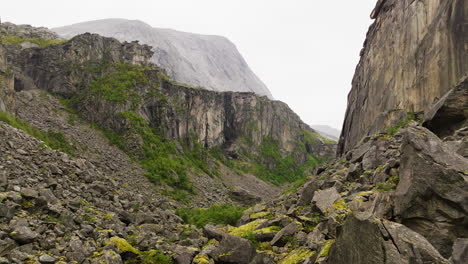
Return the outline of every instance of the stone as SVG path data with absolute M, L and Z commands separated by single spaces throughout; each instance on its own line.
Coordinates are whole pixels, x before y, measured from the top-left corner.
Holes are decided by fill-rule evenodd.
M 216 262 L 224 263 L 241 264 L 248 264 L 255 257 L 256 253 L 255 249 L 248 240 L 238 237 L 227 234 L 225 234 L 218 247 L 211 252 L 210 254 Z
M 340 194 L 339 194 L 334 186 L 330 188 L 324 190 L 320 190 L 315 192 L 312 200 L 315 204 L 321 211 L 323 213 L 332 206 L 335 201 L 341 198 Z
M 292 222 L 278 232 L 271 241 L 270 243 L 271 245 L 275 245 L 280 242 L 283 237 L 289 236 L 293 235 L 299 231 L 298 225 L 296 222 Z
M 16 241 L 21 244 L 25 244 L 30 243 L 35 241 L 39 234 L 38 234 L 30 229 L 29 227 L 25 226 L 18 226 L 20 227 L 16 227 L 10 234 L 11 237 Z
M 453 246 L 452 255 L 450 259 L 450 261 L 454 264 L 464 264 L 468 258 L 468 238 L 459 238 L 454 242 Z
M 225 233 L 220 230 L 213 225 L 209 224 L 207 224 L 203 229 L 203 233 L 207 238 L 211 239 L 215 239 L 219 241 L 221 241 Z
M 453 152 L 435 135 L 427 129 L 420 127 L 409 127 L 403 131 L 403 141 L 399 172 L 399 183 L 395 192 L 394 205 L 394 215 L 407 226 L 426 237 L 439 251 L 444 257 L 449 258 L 451 254 L 453 241 L 458 237 L 464 237 L 468 232 L 468 227 L 462 223 L 468 222 L 468 182 L 462 172 L 468 170 L 468 160 Z
M 420 263 L 449 264 L 448 260 L 442 257 L 434 247 L 422 236 L 408 228 L 400 224 L 375 218 L 368 214 L 352 215 L 346 221 L 339 235 L 329 251 L 328 263 L 341 264 L 355 263 L 366 264 L 401 264 Z
M 466 0 L 428 1 L 417 1 L 379 0 L 372 16 L 376 19 L 368 31 L 361 54 L 361 58 L 352 81 L 352 88 L 348 97 L 348 105 L 337 152 L 339 156 L 354 148 L 363 137 L 384 131 L 406 118 L 408 112 L 427 112 L 438 99 L 443 97 L 449 90 L 456 86 L 468 71 L 468 57 L 465 44 L 468 40 L 466 29 Z
M 38 198 L 38 191 L 32 188 L 22 188 L 20 192 L 23 197 L 32 199 L 37 198 Z
M 42 263 L 54 263 L 56 262 L 56 258 L 52 256 L 45 254 L 44 254 L 39 257 L 39 262 Z
M 440 137 L 450 136 L 468 124 L 468 75 L 455 87 L 449 91 L 440 99 L 425 113 L 423 125 Z
M 297 203 L 298 206 L 304 206 L 310 204 L 314 195 L 315 191 L 318 190 L 318 186 L 316 181 L 309 181 L 304 185 L 299 194 L 299 197 Z

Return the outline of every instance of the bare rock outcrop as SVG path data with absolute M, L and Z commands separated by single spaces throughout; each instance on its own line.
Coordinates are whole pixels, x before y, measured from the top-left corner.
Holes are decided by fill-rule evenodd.
M 467 2 L 463 0 L 431 1 L 392 0 L 378 1 L 372 16 L 375 20 L 368 32 L 352 84 L 352 89 L 348 96 L 348 106 L 340 140 L 338 150 L 339 155 L 343 154 L 354 147 L 364 136 L 374 134 L 394 125 L 398 121 L 406 117 L 407 112 L 425 112 L 460 81 L 468 73 L 468 54 L 465 49 L 468 38 L 467 26 L 468 8 Z

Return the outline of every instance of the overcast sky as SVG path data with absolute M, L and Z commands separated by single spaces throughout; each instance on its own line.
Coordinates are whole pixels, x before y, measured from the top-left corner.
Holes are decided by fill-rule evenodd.
M 36 26 L 57 27 L 85 21 L 107 18 L 121 18 L 141 20 L 155 27 L 161 27 L 196 33 L 219 35 L 227 37 L 234 42 L 252 69 L 267 85 L 276 99 L 286 102 L 306 123 L 328 125 L 341 129 L 347 102 L 347 95 L 351 87 L 351 81 L 368 28 L 371 22 L 369 17 L 376 0 L 223 0 L 50 0 L 6 0 L 1 3 L 0 15 L 2 20 L 20 24 L 30 24 Z

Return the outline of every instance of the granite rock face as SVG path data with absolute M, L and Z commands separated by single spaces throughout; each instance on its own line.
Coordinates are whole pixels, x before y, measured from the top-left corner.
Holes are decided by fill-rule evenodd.
M 338 150 L 339 155 L 343 154 L 357 144 L 362 137 L 374 134 L 392 126 L 401 119 L 405 118 L 407 112 L 425 112 L 452 88 L 456 86 L 468 71 L 468 54 L 466 46 L 468 39 L 468 28 L 466 27 L 468 15 L 468 4 L 463 0 L 451 0 L 443 1 L 431 0 L 425 1 L 401 0 L 384 0 L 378 2 L 372 16 L 375 20 L 368 32 L 352 84 L 352 89 L 348 96 L 348 106 L 340 140 Z
M 219 91 L 251 92 L 272 98 L 271 93 L 265 85 L 254 73 L 249 67 L 233 43 L 224 37 L 195 34 L 166 29 L 153 28 L 147 24 L 136 20 L 114 19 L 106 19 L 102 20 L 92 21 L 51 29 L 65 38 L 70 38 L 88 32 L 115 38 L 121 41 L 132 41 L 136 40 L 153 47 L 154 54 L 151 61 L 167 71 L 168 76 L 176 81 L 194 86 L 204 87 L 210 90 Z

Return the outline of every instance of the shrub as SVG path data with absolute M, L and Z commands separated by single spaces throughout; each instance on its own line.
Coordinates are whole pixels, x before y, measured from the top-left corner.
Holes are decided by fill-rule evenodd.
M 406 119 L 404 119 L 400 121 L 394 126 L 387 129 L 387 134 L 391 136 L 394 136 L 401 128 L 405 127 L 412 121 L 420 121 L 416 116 L 414 112 L 408 112 L 407 115 Z
M 209 223 L 227 225 L 235 225 L 242 215 L 244 210 L 247 208 L 243 207 L 240 207 L 228 204 L 218 204 L 206 209 L 200 208 L 193 209 L 187 208 L 182 208 L 177 210 L 176 214 L 183 219 L 185 223 L 195 225 L 200 228 L 204 226 Z
M 52 45 L 61 44 L 66 42 L 66 40 L 52 40 L 40 38 L 27 38 L 18 36 L 10 35 L 0 35 L 0 42 L 4 44 L 11 45 L 19 45 L 24 42 L 29 42 L 37 45 L 41 48 L 43 48 Z

